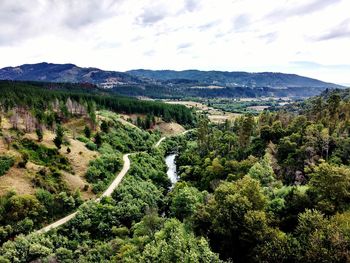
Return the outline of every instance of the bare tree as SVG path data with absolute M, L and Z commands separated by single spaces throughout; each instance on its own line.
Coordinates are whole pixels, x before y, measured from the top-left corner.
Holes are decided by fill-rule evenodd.
M 23 119 L 25 128 L 26 133 L 27 132 L 33 132 L 35 128 L 37 122 L 35 117 L 34 117 L 28 112 L 26 112 Z
M 7 146 L 7 149 L 10 150 L 10 146 L 13 141 L 13 138 L 9 135 L 4 135 L 4 142 Z
M 74 104 L 70 98 L 68 98 L 66 104 L 67 109 L 69 113 L 74 114 Z
M 10 123 L 11 123 L 13 128 L 16 129 L 18 129 L 19 115 L 17 111 L 17 109 L 15 109 L 12 114 L 10 118 Z

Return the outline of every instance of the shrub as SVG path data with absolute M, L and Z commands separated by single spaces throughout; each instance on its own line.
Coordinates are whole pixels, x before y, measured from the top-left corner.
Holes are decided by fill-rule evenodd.
M 92 151 L 96 151 L 97 149 L 97 145 L 94 143 L 89 141 L 89 142 L 85 144 L 85 147 L 90 150 Z
M 78 140 L 84 143 L 87 143 L 91 141 L 87 138 L 83 136 L 78 136 L 77 139 Z
M 0 176 L 4 175 L 14 164 L 14 160 L 13 157 L 7 156 L 0 156 Z

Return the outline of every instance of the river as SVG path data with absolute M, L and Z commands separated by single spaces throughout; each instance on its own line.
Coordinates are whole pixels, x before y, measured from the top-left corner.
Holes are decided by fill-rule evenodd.
M 167 156 L 166 155 L 165 161 L 168 169 L 167 170 L 167 175 L 170 180 L 173 186 L 178 180 L 177 171 L 176 169 L 175 158 L 177 154 L 171 154 Z

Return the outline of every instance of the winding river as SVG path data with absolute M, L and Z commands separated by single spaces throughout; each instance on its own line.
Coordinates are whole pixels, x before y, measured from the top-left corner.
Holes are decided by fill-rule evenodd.
M 166 155 L 165 161 L 168 169 L 167 170 L 167 175 L 170 180 L 173 186 L 178 180 L 178 177 L 176 168 L 175 159 L 177 155 L 178 154 L 171 154 L 167 156 Z

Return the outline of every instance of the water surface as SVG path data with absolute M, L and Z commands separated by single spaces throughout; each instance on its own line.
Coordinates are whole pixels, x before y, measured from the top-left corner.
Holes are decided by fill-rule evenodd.
M 173 186 L 178 180 L 177 171 L 176 169 L 175 158 L 178 155 L 176 154 L 171 154 L 167 156 L 166 155 L 165 161 L 168 169 L 167 170 L 167 175 L 170 180 Z

